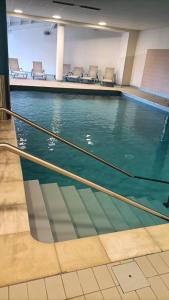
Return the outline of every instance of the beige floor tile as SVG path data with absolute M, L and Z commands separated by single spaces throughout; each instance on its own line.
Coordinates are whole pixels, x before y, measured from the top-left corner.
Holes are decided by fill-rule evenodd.
M 140 300 L 138 296 L 135 291 L 130 292 L 126 293 L 123 293 L 121 288 L 119 285 L 117 288 L 122 299 L 123 300 Z
M 143 272 L 140 269 L 136 262 L 130 262 L 126 264 L 120 264 L 122 265 L 112 267 L 114 273 L 116 277 L 119 282 L 122 289 L 124 293 L 127 293 L 144 287 L 149 286 L 149 282 L 147 280 L 144 276 Z
M 101 292 L 98 291 L 98 292 L 93 293 L 85 295 L 85 299 L 88 300 L 104 300 L 103 295 L 102 296 Z
M 142 228 L 143 229 L 137 229 L 125 231 L 114 233 L 102 235 L 99 236 L 100 240 L 108 255 L 108 256 L 112 262 L 130 258 L 139 256 L 151 253 L 159 252 L 160 250 L 158 246 L 154 243 L 152 239 L 146 231 Z
M 123 260 L 119 263 L 123 264 L 131 262 L 133 262 L 133 259 L 125 259 L 127 260 Z
M 17 146 L 17 142 L 15 137 L 7 138 L 4 136 L 3 138 L 1 135 L 0 139 L 0 143 L 4 143 L 7 144 L 5 143 L 10 144 L 16 146 Z M 3 150 L 8 151 L 10 151 L 8 149 L 4 148 L 3 149 Z
M 4 236 L 0 236 L 0 247 L 1 251 L 0 264 L 0 286 L 4 286 L 34 279 L 54 275 L 60 273 L 60 269 L 56 254 L 56 252 L 53 244 L 49 244 L 41 243 L 36 241 L 31 237 L 29 232 L 28 232 Z
M 71 298 L 71 300 L 85 300 L 85 297 L 83 296 L 78 296 L 80 297 Z
M 62 274 L 62 278 L 65 291 L 67 298 L 71 298 L 83 295 L 83 292 L 80 283 L 79 279 L 76 272 L 72 272 L 68 273 Z
M 8 287 L 3 287 L 5 288 L 0 288 L 0 300 L 8 300 L 9 299 L 8 296 Z
M 116 266 L 121 264 L 118 262 L 115 263 L 111 263 L 107 265 L 108 270 L 116 286 L 120 284 L 119 283 L 112 269 L 113 266 Z
M 47 300 L 47 296 L 45 284 L 44 279 L 38 279 L 40 280 L 31 281 L 27 283 L 28 290 L 29 300 Z
M 111 287 L 113 288 L 106 289 L 101 291 L 103 296 L 104 300 L 121 300 L 121 298 L 117 288 L 115 287 Z
M 20 283 L 22 284 L 13 285 L 9 287 L 9 299 L 12 300 L 28 300 L 28 293 L 27 284 L 25 283 Z
M 0 150 L 1 151 L 0 162 L 2 164 L 7 163 L 5 164 L 10 163 L 19 163 L 20 161 L 19 157 L 15 154 L 5 150 Z
M 62 280 L 61 275 L 56 275 L 58 276 L 54 276 L 46 278 L 45 277 L 46 291 L 47 289 L 48 300 L 62 300 L 66 299 L 66 297 L 64 289 Z
M 0 120 L 0 131 L 6 130 L 10 130 L 14 129 L 13 125 L 14 126 L 13 120 L 11 119 L 9 120 Z
M 97 282 L 94 276 L 94 274 L 91 268 L 89 269 L 87 269 L 81 270 L 77 272 L 79 279 L 81 285 L 83 290 L 84 294 L 91 293 L 99 290 L 99 287 Z
M 141 257 L 135 258 L 135 260 L 138 265 L 144 274 L 145 277 L 152 277 L 156 275 L 157 275 L 157 273 L 153 266 L 148 259 L 147 256 L 145 256 Z
M 109 262 L 109 260 L 106 253 L 99 240 L 98 237 L 91 237 L 87 238 L 84 238 L 76 240 L 68 241 L 60 243 L 55 243 L 55 245 L 58 255 L 59 260 L 61 267 L 62 272 L 68 272 L 82 269 L 99 265 L 105 264 Z
M 147 257 L 157 272 L 158 274 L 162 274 L 169 273 L 169 267 L 165 263 L 164 261 L 159 254 L 151 254 L 153 255 L 148 255 Z
M 169 268 L 169 251 L 164 251 L 166 252 L 161 252 L 160 255 L 163 260 L 167 265 Z
M 17 163 L 12 163 L 8 162 L 7 164 L 4 163 L 0 164 L 0 182 L 2 183 L 7 182 L 18 181 L 22 180 L 22 173 L 21 169 L 20 164 L 16 162 Z
M 163 225 L 153 226 L 147 227 L 145 228 L 147 232 L 151 235 L 154 241 L 158 244 L 159 248 L 163 251 L 169 250 L 169 234 L 168 236 L 169 228 L 169 224 L 161 224 Z
M 14 139 L 16 137 L 15 134 L 15 130 L 13 129 L 9 130 L 11 129 L 5 130 L 5 127 L 4 130 L 0 130 L 0 141 L 2 138 L 5 142 L 6 138 L 9 142 L 10 139 Z
M 153 277 L 148 279 L 151 285 L 151 288 L 156 296 L 159 300 L 168 300 L 169 298 L 169 291 L 166 286 L 163 282 L 161 278 L 157 276 Z
M 169 273 L 166 274 L 164 274 L 160 276 L 163 281 L 169 290 Z
M 26 202 L 25 193 L 23 183 L 23 181 L 19 180 L 21 181 L 4 182 L 3 184 L 1 181 L 0 196 L 0 206 L 2 207 L 8 205 L 25 204 Z
M 1 219 L 0 228 L 0 235 L 6 235 L 24 232 L 30 231 L 29 223 L 28 218 L 27 208 L 26 204 L 21 204 L 19 205 L 15 205 L 5 206 L 0 208 L 0 221 Z
M 138 294 L 140 300 L 157 300 L 156 296 L 155 295 L 150 287 L 145 287 L 147 288 L 140 289 L 135 292 Z
M 115 284 L 106 265 L 101 266 L 95 267 L 93 269 L 94 274 L 99 285 L 100 289 L 105 289 L 110 288 L 114 286 L 115 286 Z

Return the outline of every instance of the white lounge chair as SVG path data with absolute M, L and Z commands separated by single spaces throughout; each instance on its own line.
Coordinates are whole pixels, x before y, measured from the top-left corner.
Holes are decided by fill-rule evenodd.
M 89 68 L 88 74 L 87 72 L 83 77 L 80 78 L 81 83 L 82 82 L 91 83 L 95 83 L 98 79 L 98 66 L 92 65 L 90 65 Z
M 10 73 L 13 78 L 24 78 L 26 79 L 28 75 L 24 70 L 23 72 L 23 69 L 19 67 L 18 59 L 16 58 L 9 58 L 9 65 Z
M 64 76 L 70 73 L 71 65 L 69 64 L 63 64 L 63 74 Z
M 63 64 L 63 79 L 65 80 L 68 75 L 70 75 L 70 73 L 71 65 L 69 64 Z
M 33 79 L 38 78 L 38 79 L 42 79 L 46 80 L 47 77 L 43 68 L 42 63 L 41 61 L 33 61 L 33 67 L 31 75 L 32 75 Z
M 67 76 L 65 77 L 66 81 L 74 81 L 72 82 L 76 81 L 74 82 L 80 81 L 80 78 L 83 74 L 83 68 L 81 67 L 74 67 L 73 71 Z
M 108 66 L 105 70 L 105 71 L 102 81 L 101 79 L 101 84 L 104 85 L 109 84 L 113 86 L 114 84 L 114 68 L 109 68 Z

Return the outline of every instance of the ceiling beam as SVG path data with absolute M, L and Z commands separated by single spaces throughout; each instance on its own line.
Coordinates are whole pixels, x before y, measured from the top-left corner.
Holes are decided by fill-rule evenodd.
M 39 16 L 35 16 L 26 14 L 19 14 L 11 12 L 7 12 L 8 17 L 9 16 L 21 18 L 26 19 L 30 19 L 36 21 L 53 23 L 58 24 L 68 25 L 73 26 L 81 27 L 85 28 L 102 30 L 106 31 L 119 32 L 126 32 L 137 31 L 128 28 L 124 28 L 108 26 L 102 26 L 89 23 L 78 22 L 74 21 L 66 20 L 58 20 L 51 18 L 43 17 Z

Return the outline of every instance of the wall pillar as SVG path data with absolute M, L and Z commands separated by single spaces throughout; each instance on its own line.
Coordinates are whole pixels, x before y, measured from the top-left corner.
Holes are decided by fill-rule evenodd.
M 64 26 L 58 24 L 57 27 L 57 40 L 56 57 L 56 80 L 58 81 L 62 81 L 63 79 L 63 71 L 64 55 Z
M 7 29 L 6 10 L 6 0 L 1 0 L 0 7 L 0 106 L 10 109 L 10 98 L 9 79 L 8 60 L 8 48 L 7 33 Z M 0 116 L 1 120 L 2 118 L 5 119 L 5 117 L 6 116 L 2 115 Z
M 117 83 L 121 85 L 130 85 L 131 78 L 133 65 L 136 47 L 138 35 L 138 31 L 132 31 L 128 32 L 124 32 L 122 35 L 121 43 L 120 56 L 119 66 L 118 70 L 118 74 Z

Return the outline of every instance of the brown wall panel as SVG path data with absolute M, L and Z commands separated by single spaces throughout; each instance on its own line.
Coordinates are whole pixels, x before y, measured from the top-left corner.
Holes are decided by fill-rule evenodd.
M 169 96 L 169 49 L 148 49 L 147 53 L 144 70 L 142 79 L 141 88 L 152 91 L 153 92 L 157 94 L 159 94 Z

